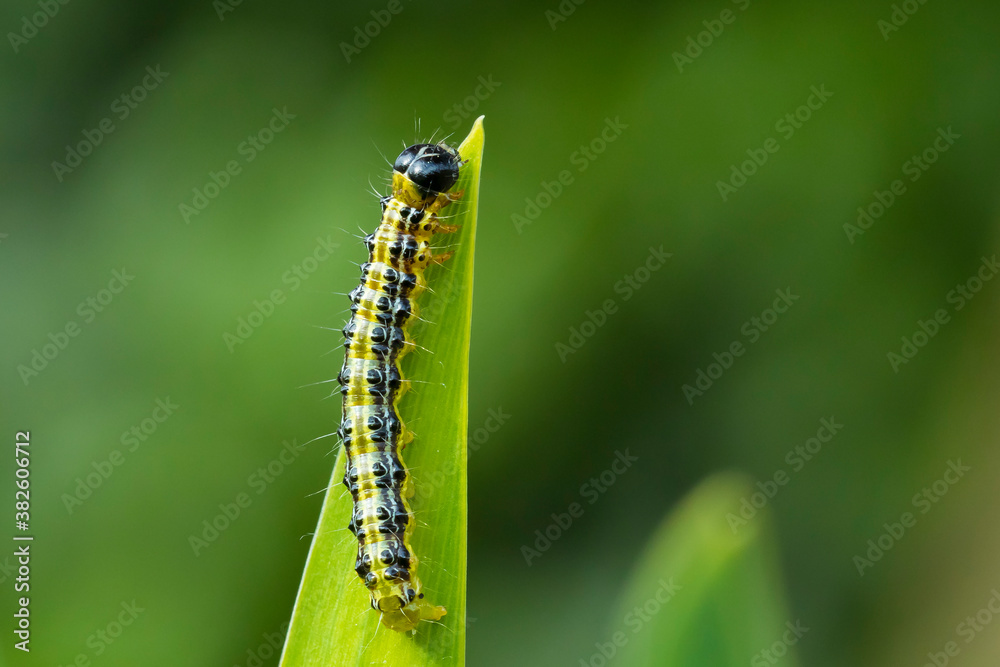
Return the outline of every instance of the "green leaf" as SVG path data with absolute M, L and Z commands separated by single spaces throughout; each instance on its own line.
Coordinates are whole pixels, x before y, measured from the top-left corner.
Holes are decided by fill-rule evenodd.
M 800 641 L 785 624 L 798 620 L 787 615 L 768 518 L 763 510 L 745 522 L 740 514 L 741 501 L 757 492 L 744 477 L 727 473 L 706 480 L 663 522 L 649 543 L 624 592 L 608 636 L 600 639 L 616 649 L 615 663 L 629 666 L 686 667 L 701 665 L 720 667 L 753 665 L 754 656 L 787 638 L 795 642 Z M 783 667 L 794 667 L 797 663 L 791 641 L 775 653 Z M 772 664 L 763 658 L 759 664 Z
M 370 607 L 368 593 L 353 570 L 358 543 L 346 527 L 352 512 L 350 495 L 341 484 L 345 463 L 344 450 L 339 452 L 304 572 L 281 662 L 282 667 L 308 667 L 380 664 L 405 666 L 436 665 L 465 665 L 467 554 L 467 395 L 474 253 L 479 179 L 484 137 L 481 116 L 459 149 L 464 164 L 456 190 L 465 191 L 462 198 L 442 211 L 449 223 L 461 225 L 459 232 L 437 236 L 434 242 L 449 245 L 454 254 L 445 264 L 428 270 L 429 290 L 420 297 L 420 322 L 414 325 L 413 336 L 419 348 L 401 361 L 403 375 L 416 383 L 400 400 L 400 415 L 417 437 L 401 453 L 413 476 L 416 494 L 410 501 L 417 522 L 411 544 L 420 563 L 417 570 L 427 601 L 448 608 L 441 622 L 421 622 L 415 634 L 392 631 L 379 623 L 380 614 Z

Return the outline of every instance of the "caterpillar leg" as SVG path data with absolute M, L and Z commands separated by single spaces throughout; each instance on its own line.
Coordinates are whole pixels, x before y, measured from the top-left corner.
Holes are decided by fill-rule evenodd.
M 431 262 L 438 265 L 442 264 L 452 257 L 453 253 L 450 251 L 431 257 Z
M 403 632 L 414 630 L 421 620 L 436 621 L 446 615 L 446 609 L 442 606 L 433 605 L 423 600 L 417 600 L 397 610 L 382 612 L 381 620 L 387 627 L 393 630 Z
M 449 204 L 460 199 L 463 195 L 465 191 L 459 191 L 451 193 L 447 192 L 438 194 L 432 201 L 423 205 L 424 210 L 430 214 L 435 214 L 440 210 Z

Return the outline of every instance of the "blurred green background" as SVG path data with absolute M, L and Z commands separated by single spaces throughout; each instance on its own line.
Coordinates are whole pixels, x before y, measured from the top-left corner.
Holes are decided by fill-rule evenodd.
M 962 667 L 994 665 L 1000 656 L 1000 622 L 964 637 L 958 625 L 984 608 L 998 586 L 997 385 L 1000 281 L 987 282 L 960 310 L 949 296 L 997 252 L 1000 79 L 999 8 L 991 2 L 903 4 L 855 2 L 561 3 L 513 3 L 479 8 L 460 3 L 271 4 L 69 2 L 26 28 L 43 3 L 7 0 L 0 7 L 6 52 L 0 58 L 0 265 L 3 439 L 30 428 L 33 448 L 33 652 L 27 657 L 12 649 L 10 552 L 0 555 L 5 604 L 2 654 L 10 664 L 69 665 L 82 653 L 96 665 L 251 665 L 287 623 L 333 459 L 330 438 L 281 457 L 284 442 L 305 443 L 334 429 L 340 413 L 325 384 L 341 364 L 339 328 L 364 250 L 354 237 L 376 225 L 378 208 L 368 183 L 379 189 L 402 142 L 467 132 L 476 114 L 486 114 L 471 370 L 470 431 L 486 427 L 491 409 L 510 416 L 470 454 L 469 663 L 475 665 L 579 665 L 617 622 L 614 602 L 649 535 L 681 497 L 712 472 L 736 468 L 763 482 L 783 471 L 786 481 L 770 501 L 790 618 L 811 628 L 795 648 L 806 666 L 920 664 L 955 640 Z M 521 551 L 575 501 L 584 513 L 530 566 Z M 860 576 L 856 559 L 908 510 L 917 522 Z M 899 178 L 906 189 L 853 244 L 844 230 Z M 685 386 L 736 341 L 745 349 L 703 394 L 687 400 Z M 894 369 L 889 360 L 941 308 L 948 318 L 912 359 Z M 627 301 L 619 284 L 660 247 L 672 256 Z M 914 499 L 958 461 L 972 468 L 923 513 Z M 724 200 L 716 184 L 767 145 L 780 147 Z M 802 467 L 785 456 L 815 436 L 824 417 L 844 427 Z M 242 492 L 253 500 L 212 542 L 190 542 Z M 591 503 L 588 484 L 627 450 L 639 460 Z M 196 216 L 181 212 L 231 161 L 239 169 Z M 961 135 L 923 172 L 905 164 L 933 146 L 940 128 Z M 131 602 L 144 611 L 110 644 L 96 637 Z M 753 324 L 786 288 L 799 298 L 764 331 Z M 832 94 L 789 133 L 787 120 L 822 86 Z M 263 145 L 244 144 L 272 122 L 275 110 L 295 116 Z M 610 298 L 614 310 L 599 328 L 583 325 Z M 120 293 L 106 292 L 116 270 L 134 277 Z M 67 172 L 67 149 L 83 142 L 86 155 Z M 565 171 L 567 183 L 551 201 L 540 195 Z M 240 318 L 260 324 L 236 344 Z M 37 375 L 24 371 L 58 340 Z M 157 399 L 178 406 L 158 424 Z M 10 453 L 0 457 L 4 481 L 13 479 Z M 583 345 L 561 358 L 556 343 Z

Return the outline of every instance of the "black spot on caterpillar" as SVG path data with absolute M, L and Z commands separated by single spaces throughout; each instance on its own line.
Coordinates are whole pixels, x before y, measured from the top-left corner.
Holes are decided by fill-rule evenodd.
M 396 631 L 413 630 L 421 620 L 438 620 L 447 611 L 426 601 L 416 572 L 418 560 L 409 544 L 414 522 L 408 500 L 415 490 L 399 451 L 414 438 L 399 419 L 397 404 L 409 385 L 400 372 L 399 361 L 412 345 L 407 326 L 417 317 L 417 299 L 425 288 L 424 271 L 431 265 L 445 261 L 450 254 L 434 255 L 430 242 L 435 233 L 451 233 L 458 228 L 441 223 L 437 213 L 463 193 L 448 193 L 457 182 L 462 163 L 456 151 L 442 144 L 416 144 L 405 149 L 393 163 L 392 194 L 381 199 L 382 217 L 378 228 L 363 239 L 370 257 L 361 267 L 361 283 L 349 294 L 352 316 L 344 328 L 346 359 L 338 377 L 343 398 L 343 418 L 338 432 L 347 452 L 344 483 L 351 493 L 354 508 L 348 526 L 359 542 L 355 570 L 370 593 L 372 607 L 380 612 L 383 624 Z

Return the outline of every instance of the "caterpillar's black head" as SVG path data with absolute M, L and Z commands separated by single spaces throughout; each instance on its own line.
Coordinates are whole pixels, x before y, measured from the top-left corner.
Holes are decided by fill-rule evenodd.
M 397 158 L 393 167 L 395 172 L 404 176 L 416 186 L 422 196 L 426 197 L 446 192 L 458 182 L 461 161 L 458 155 L 449 148 L 435 144 L 415 144 L 405 149 Z

